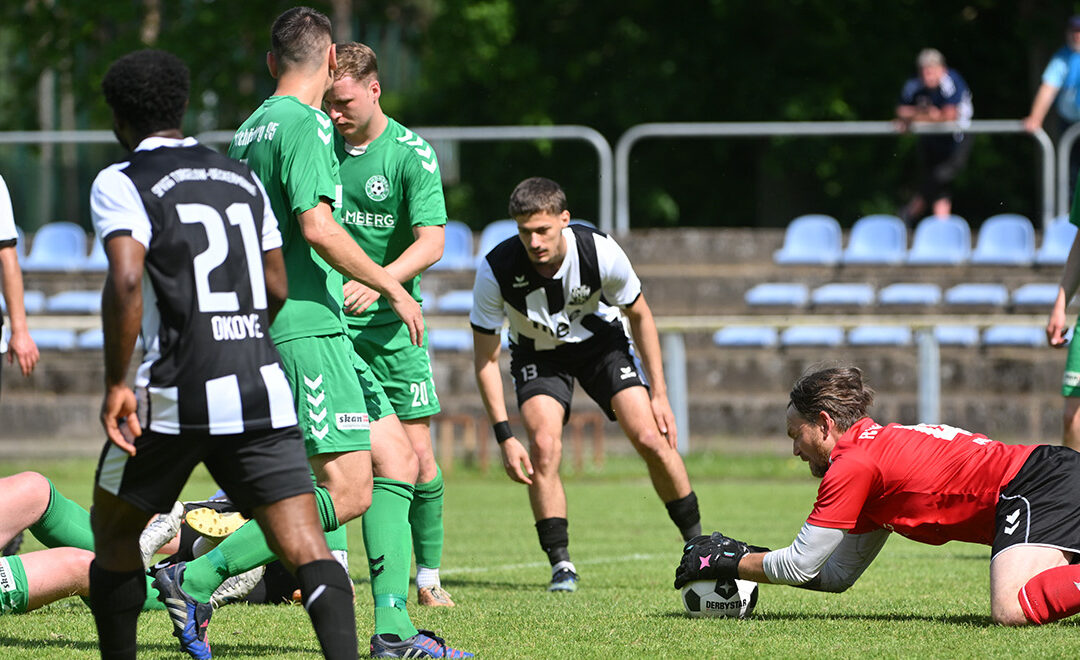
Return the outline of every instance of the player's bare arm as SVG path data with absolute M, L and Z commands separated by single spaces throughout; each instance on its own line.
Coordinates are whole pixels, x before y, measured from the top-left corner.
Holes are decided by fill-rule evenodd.
M 318 205 L 297 215 L 304 238 L 321 257 L 345 276 L 363 283 L 380 293 L 388 302 L 394 311 L 408 327 L 412 343 L 420 347 L 423 343 L 424 323 L 420 306 L 388 272 L 373 261 L 342 227 L 334 220 L 328 203 L 321 201 Z
M 285 302 L 288 294 L 288 288 L 287 273 L 281 248 L 276 248 L 263 253 L 263 267 L 267 295 L 268 319 L 272 323 Z
M 413 228 L 414 241 L 398 258 L 385 266 L 385 270 L 399 282 L 404 283 L 425 271 L 440 259 L 443 252 L 445 237 L 444 226 L 437 226 L 422 226 Z M 357 315 L 367 309 L 379 296 L 378 292 L 354 280 L 347 280 L 344 285 L 345 305 L 348 312 Z
M 9 365 L 17 360 L 24 377 L 28 377 L 34 368 L 39 358 L 39 351 L 29 333 L 25 312 L 23 284 L 21 272 L 14 247 L 0 248 L 0 280 L 11 326 L 11 334 L 8 345 L 8 358 Z
M 106 391 L 101 411 L 101 421 L 109 440 L 130 455 L 135 456 L 135 447 L 129 438 L 138 437 L 142 432 L 136 413 L 135 393 L 126 385 L 126 376 L 140 327 L 142 312 L 142 279 L 146 248 L 129 236 L 115 236 L 107 240 L 105 245 L 109 266 L 102 294 L 102 319 L 104 338 L 105 381 Z M 126 435 L 120 428 L 121 419 L 125 425 Z
M 653 315 L 643 295 L 639 295 L 633 303 L 624 309 L 630 324 L 631 333 L 638 353 L 646 372 L 650 388 L 651 408 L 659 429 L 666 437 L 670 447 L 677 447 L 677 430 L 672 409 L 668 400 L 658 333 Z
M 1067 328 L 1066 307 L 1080 285 L 1080 233 L 1074 240 L 1062 274 L 1056 298 L 1051 311 L 1046 329 L 1047 338 L 1050 345 L 1058 347 L 1066 345 L 1064 335 Z
M 474 366 L 477 382 L 485 409 L 492 425 L 507 421 L 508 417 L 503 392 L 503 384 L 498 360 L 501 348 L 499 335 L 474 331 Z M 512 436 L 499 443 L 503 458 L 504 469 L 512 480 L 531 485 L 533 469 L 528 452 L 516 437 Z

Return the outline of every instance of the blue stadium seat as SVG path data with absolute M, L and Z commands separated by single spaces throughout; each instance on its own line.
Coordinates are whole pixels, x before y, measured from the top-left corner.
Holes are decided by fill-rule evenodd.
M 987 328 L 983 333 L 982 343 L 987 346 L 1029 346 L 1036 347 L 1048 345 L 1044 328 L 1033 326 L 1007 325 L 996 325 Z
M 974 305 L 1003 306 L 1009 301 L 1008 289 L 1002 284 L 991 283 L 964 283 L 953 286 L 944 292 L 944 304 L 959 306 Z
M 786 306 L 801 307 L 806 305 L 809 299 L 809 293 L 806 285 L 799 283 L 761 283 L 748 290 L 744 296 L 744 300 L 748 306 Z
M 935 338 L 940 345 L 973 347 L 979 343 L 979 331 L 976 326 L 968 325 L 938 325 L 933 328 L 933 333 Z
M 920 221 L 915 230 L 911 248 L 908 253 L 907 263 L 913 265 L 956 265 L 966 263 L 970 257 L 971 247 L 971 237 L 970 228 L 964 219 L 954 215 L 946 218 L 930 216 Z
M 24 309 L 27 314 L 39 314 L 45 312 L 46 296 L 42 291 L 36 290 L 25 290 L 23 294 Z M 7 314 L 5 299 L 0 295 L 0 313 Z
M 817 346 L 834 347 L 842 345 L 844 341 L 844 329 L 837 326 L 793 326 L 782 331 L 780 335 L 780 346 Z
M 22 265 L 25 262 L 26 256 L 26 241 L 25 232 L 16 224 L 16 235 L 17 233 L 15 249 L 17 258 Z
M 587 220 L 576 218 L 572 218 L 569 222 L 570 225 L 575 225 L 575 224 L 589 227 L 593 229 L 597 229 L 597 227 L 594 223 Z
M 445 239 L 443 253 L 440 260 L 431 266 L 431 270 L 460 270 L 473 268 L 475 263 L 473 252 L 473 233 L 466 223 L 454 220 L 448 220 L 445 226 L 444 233 Z
M 472 310 L 473 298 L 472 290 L 452 290 L 436 298 L 433 305 L 435 310 L 442 313 L 468 313 Z
M 73 350 L 76 346 L 76 334 L 74 330 L 68 329 L 46 328 L 31 328 L 30 334 L 38 348 L 42 350 Z
M 1017 288 L 1011 295 L 1011 301 L 1013 305 L 1020 306 L 1026 306 L 1051 307 L 1056 300 L 1059 289 L 1059 284 L 1055 283 L 1028 283 Z
M 80 269 L 87 258 L 87 239 L 86 232 L 76 224 L 68 222 L 52 222 L 43 226 L 35 233 L 33 243 L 22 268 L 27 271 L 71 271 Z
M 508 238 L 517 235 L 517 223 L 511 219 L 504 219 L 491 222 L 482 229 L 479 240 L 479 247 L 476 256 L 477 266 L 488 253 L 492 249 L 497 245 Z
M 83 350 L 97 350 L 103 348 L 103 332 L 101 328 L 95 328 L 81 332 L 78 336 L 76 342 L 77 348 Z
M 982 265 L 1005 265 L 1024 266 L 1031 265 L 1034 261 L 1036 249 L 1034 228 L 1030 220 L 1025 216 L 1007 213 L 995 215 L 985 220 L 979 230 L 976 244 L 971 256 L 971 263 Z
M 1041 244 L 1035 256 L 1035 264 L 1040 265 L 1046 265 L 1061 266 L 1065 264 L 1077 232 L 1077 226 L 1068 221 L 1070 217 L 1066 214 L 1057 217 L 1046 226 Z
M 101 310 L 101 300 L 102 294 L 100 290 L 71 290 L 58 293 L 48 298 L 45 304 L 45 312 L 63 314 L 67 313 L 88 314 L 99 314 Z
M 942 297 L 942 291 L 938 285 L 930 283 L 895 283 L 883 287 L 878 293 L 878 303 L 882 305 L 911 305 L 930 306 L 940 304 Z
M 713 336 L 713 341 L 715 345 L 723 347 L 766 347 L 777 346 L 779 337 L 777 330 L 770 326 L 729 326 L 716 331 Z
M 95 237 L 92 240 L 92 245 L 90 253 L 82 265 L 82 270 L 97 272 L 103 272 L 108 270 L 108 262 L 106 253 L 100 240 Z
M 428 331 L 428 345 L 431 350 L 444 351 L 471 351 L 473 345 L 472 334 L 471 330 L 459 328 L 433 328 Z
M 897 216 L 882 214 L 866 215 L 857 220 L 852 227 L 847 246 L 842 255 L 842 263 L 847 264 L 893 265 L 903 263 L 907 250 L 907 229 L 905 223 Z
M 909 326 L 889 325 L 867 325 L 853 328 L 848 333 L 848 344 L 860 346 L 907 346 L 912 344 L 912 332 Z
M 865 306 L 873 304 L 875 297 L 874 289 L 872 285 L 864 283 L 829 283 L 816 288 L 811 294 L 811 304 L 816 305 L 842 305 Z
M 837 220 L 831 216 L 818 214 L 810 214 L 797 217 L 790 222 L 786 228 L 783 246 L 774 253 L 774 262 L 778 264 L 787 264 L 834 265 L 840 261 L 842 238 L 841 229 Z

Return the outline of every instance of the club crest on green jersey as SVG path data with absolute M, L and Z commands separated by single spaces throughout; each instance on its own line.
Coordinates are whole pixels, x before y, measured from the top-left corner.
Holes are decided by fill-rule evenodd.
M 374 175 L 367 180 L 365 187 L 365 191 L 368 197 L 373 201 L 380 202 L 386 199 L 390 194 L 390 185 L 388 179 L 382 175 Z

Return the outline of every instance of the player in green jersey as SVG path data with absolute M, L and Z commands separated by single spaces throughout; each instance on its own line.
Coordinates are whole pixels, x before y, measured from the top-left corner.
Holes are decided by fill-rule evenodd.
M 332 149 L 333 125 L 320 108 L 337 63 L 328 19 L 317 11 L 302 7 L 287 11 L 274 22 L 268 66 L 277 83 L 275 93 L 239 128 L 229 149 L 230 156 L 244 160 L 261 179 L 280 224 L 289 288 L 288 299 L 270 328 L 296 401 L 297 414 L 314 476 L 318 508 L 331 550 L 345 550 L 345 523 L 365 513 L 372 502 L 373 482 L 367 399 L 381 391 L 366 365 L 354 355 L 344 328 L 342 274 L 378 290 L 407 329 L 410 343 L 423 342 L 423 321 L 418 304 L 398 282 L 365 254 L 333 217 L 341 196 L 338 168 Z M 258 528 L 248 523 L 207 554 L 185 565 L 181 585 L 189 597 L 204 603 L 221 582 L 274 558 Z M 439 649 L 449 657 L 467 657 L 411 626 L 403 597 L 376 595 L 376 633 L 371 645 L 386 657 L 402 656 L 429 648 Z M 416 457 L 411 451 L 399 451 L 380 462 L 380 470 L 395 477 L 387 489 L 408 509 L 417 472 Z M 340 629 L 356 632 L 350 608 L 342 607 Z M 407 547 L 401 559 L 390 555 L 384 560 L 409 562 Z M 401 632 L 391 635 L 381 634 L 387 627 Z M 409 450 L 403 431 L 401 445 Z
M 326 96 L 326 108 L 340 135 L 335 142 L 343 185 L 341 222 L 367 254 L 405 286 L 415 300 L 421 301 L 420 276 L 442 256 L 446 211 L 436 155 L 428 143 L 382 112 L 379 100 L 381 94 L 376 55 L 368 46 L 358 43 L 337 44 L 338 65 L 333 86 Z M 344 286 L 348 331 L 357 354 L 370 365 L 386 393 L 419 460 L 419 472 L 409 518 L 417 566 L 418 604 L 432 606 L 454 606 L 451 596 L 441 587 L 439 576 L 443 543 L 443 478 L 431 447 L 430 416 L 440 411 L 426 347 L 407 342 L 407 330 L 378 293 L 359 282 L 349 280 Z

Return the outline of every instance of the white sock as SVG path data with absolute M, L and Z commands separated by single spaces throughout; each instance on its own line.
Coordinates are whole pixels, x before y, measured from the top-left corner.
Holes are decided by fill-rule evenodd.
M 439 574 L 439 568 L 430 568 L 419 566 L 417 568 L 416 582 L 417 588 L 436 587 L 441 586 Z
M 553 576 L 561 570 L 566 569 L 570 570 L 576 574 L 576 569 L 573 563 L 569 561 L 560 561 L 552 566 L 552 574 Z

